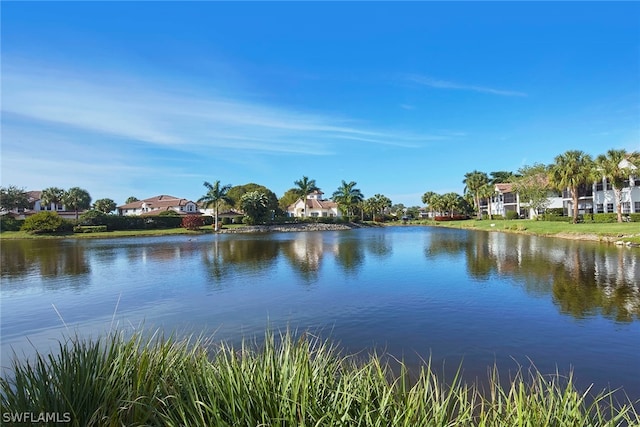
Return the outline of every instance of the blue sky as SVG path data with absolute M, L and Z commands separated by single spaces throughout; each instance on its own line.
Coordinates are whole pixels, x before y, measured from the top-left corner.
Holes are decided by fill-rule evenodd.
M 205 192 L 202 182 L 219 180 L 224 184 L 262 183 L 280 196 L 299 178 L 309 175 L 329 197 L 342 180 L 356 181 L 366 198 L 380 192 L 399 204 L 420 205 L 424 191 L 463 193 L 463 174 L 476 169 L 486 172 L 517 169 L 526 164 L 551 163 L 556 155 L 577 148 L 595 156 L 611 148 L 640 149 L 640 3 L 472 2 L 341 3 L 97 2 L 3 2 L 1 11 L 2 109 L 1 182 L 30 189 L 81 186 L 95 199 L 108 197 L 120 204 L 131 194 L 141 199 L 166 193 L 195 200 Z

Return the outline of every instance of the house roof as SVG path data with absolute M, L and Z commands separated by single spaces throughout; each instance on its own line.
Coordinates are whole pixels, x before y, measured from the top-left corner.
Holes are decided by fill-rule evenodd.
M 509 193 L 513 191 L 513 184 L 511 183 L 499 183 L 495 185 L 496 192 L 497 191 L 501 193 Z
M 307 199 L 305 209 L 309 208 L 312 209 L 326 209 L 337 208 L 337 203 L 329 200 Z M 287 209 L 287 210 L 291 209 L 295 209 L 295 207 L 302 199 L 298 199 L 295 203 L 291 204 Z
M 26 192 L 28 199 L 28 201 L 31 203 L 41 199 L 41 197 L 42 191 L 28 191 Z
M 184 206 L 188 203 L 193 202 L 189 200 L 167 195 L 160 195 L 154 197 L 129 203 L 124 205 L 118 206 L 118 209 L 136 209 L 141 208 L 143 204 L 153 209 L 159 209 L 166 210 L 167 208 L 174 207 Z

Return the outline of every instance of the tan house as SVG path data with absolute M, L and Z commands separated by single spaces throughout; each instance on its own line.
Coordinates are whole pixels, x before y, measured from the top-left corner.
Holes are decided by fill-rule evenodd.
M 290 217 L 341 217 L 337 203 L 332 201 L 323 199 L 322 196 L 324 193 L 320 191 L 315 191 L 309 194 L 308 194 L 305 202 L 304 203 L 301 197 L 287 208 L 287 215 Z
M 14 209 L 8 212 L 0 213 L 4 215 L 7 214 L 17 219 L 24 219 L 29 216 L 33 215 L 37 213 L 46 211 L 51 212 L 56 212 L 61 217 L 67 219 L 76 219 L 76 212 L 67 210 L 64 205 L 52 203 L 48 205 L 43 204 L 41 200 L 42 191 L 28 191 L 26 192 L 28 200 L 30 206 L 26 209 Z M 79 211 L 80 215 L 85 211 Z
M 192 201 L 168 195 L 160 195 L 154 197 L 125 204 L 117 207 L 118 215 L 125 216 L 157 215 L 164 211 L 172 210 L 180 214 L 201 214 L 196 203 Z

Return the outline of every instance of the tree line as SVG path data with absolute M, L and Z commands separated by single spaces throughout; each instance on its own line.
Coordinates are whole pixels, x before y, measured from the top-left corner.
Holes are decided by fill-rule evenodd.
M 553 165 L 537 164 L 523 166 L 515 173 L 508 171 L 495 171 L 488 174 L 477 170 L 465 174 L 462 182 L 465 186 L 463 195 L 453 192 L 442 194 L 428 191 L 423 194 L 422 201 L 431 212 L 446 212 L 451 216 L 476 214 L 478 218 L 482 218 L 481 201 L 490 199 L 495 193 L 495 185 L 499 183 L 511 183 L 522 200 L 527 200 L 529 207 L 537 211 L 548 206 L 550 192 L 568 190 L 574 207 L 578 207 L 579 189 L 604 177 L 611 186 L 615 194 L 618 222 L 622 222 L 622 188 L 640 162 L 640 152 L 612 149 L 594 158 L 580 150 L 570 150 L 555 157 Z M 247 223 L 264 223 L 286 215 L 286 208 L 300 199 L 305 200 L 309 194 L 320 190 L 315 180 L 303 175 L 280 199 L 267 187 L 253 183 L 234 186 L 221 184 L 219 180 L 202 183 L 207 191 L 197 202 L 206 208 L 214 208 L 214 228 L 218 229 L 218 217 L 221 208 L 236 209 L 243 212 Z M 355 181 L 342 180 L 341 184 L 333 193 L 330 199 L 336 203 L 341 214 L 349 220 L 357 218 L 362 219 L 382 220 L 390 214 L 396 217 L 418 217 L 420 207 L 406 207 L 401 204 L 393 204 L 389 198 L 379 193 L 366 199 Z M 41 191 L 41 202 L 43 206 L 64 205 L 67 210 L 75 211 L 77 221 L 79 212 L 90 208 L 108 214 L 116 210 L 116 203 L 110 198 L 98 199 L 91 205 L 91 197 L 86 190 L 76 187 L 65 190 L 55 187 L 48 187 Z M 25 190 L 14 186 L 0 187 L 0 210 L 28 209 L 31 203 Z M 574 208 L 572 213 L 574 224 L 578 219 L 578 209 Z M 126 203 L 137 201 L 135 196 L 127 198 Z M 306 204 L 303 210 L 303 216 L 307 217 Z M 487 203 L 491 215 L 491 203 Z
M 580 150 L 570 150 L 554 158 L 554 163 L 547 165 L 538 163 L 523 166 L 517 173 L 502 171 L 487 173 L 475 170 L 464 175 L 464 197 L 455 193 L 439 194 L 432 192 L 425 192 L 421 200 L 434 212 L 462 212 L 471 206 L 476 213 L 478 219 L 482 219 L 481 202 L 486 199 L 490 217 L 492 215 L 490 199 L 495 193 L 495 185 L 501 183 L 513 183 L 513 191 L 517 192 L 522 200 L 527 200 L 528 206 L 536 211 L 546 208 L 549 202 L 549 195 L 556 191 L 568 190 L 572 200 L 572 219 L 575 224 L 578 220 L 578 211 L 579 189 L 605 178 L 614 192 L 618 223 L 622 221 L 622 190 L 629 177 L 634 174 L 640 161 L 640 152 L 629 152 L 623 149 L 611 149 L 595 158 Z

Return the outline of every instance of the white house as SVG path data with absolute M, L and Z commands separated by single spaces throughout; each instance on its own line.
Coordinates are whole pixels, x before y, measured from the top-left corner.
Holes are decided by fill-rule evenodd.
M 522 218 L 534 218 L 538 215 L 544 213 L 544 210 L 536 211 L 529 206 L 529 201 L 521 199 L 520 195 L 514 191 L 512 183 L 500 183 L 495 185 L 495 195 L 490 198 L 491 208 L 492 215 L 500 215 L 505 217 L 509 211 L 517 212 L 518 216 Z M 563 207 L 563 197 L 551 191 L 548 196 L 546 209 Z M 481 201 L 481 209 L 484 214 L 488 214 L 489 210 L 488 201 L 489 200 L 485 199 Z
M 28 191 L 26 192 L 29 204 L 29 207 L 25 209 L 15 209 L 8 212 L 3 212 L 3 214 L 9 214 L 18 219 L 24 219 L 27 217 L 43 211 L 55 212 L 60 216 L 66 219 L 75 219 L 76 215 L 75 211 L 68 211 L 64 205 L 52 203 L 48 205 L 44 205 L 41 200 L 42 191 Z M 81 214 L 83 211 L 79 211 Z
M 301 197 L 287 208 L 287 213 L 289 217 L 341 217 L 337 203 L 329 200 L 322 199 L 323 192 L 319 191 L 315 191 L 307 195 L 307 199 L 304 203 Z
M 160 195 L 154 197 L 125 204 L 117 207 L 117 211 L 119 215 L 124 216 L 157 215 L 162 212 L 172 210 L 180 214 L 201 214 L 196 203 L 188 200 L 168 195 Z
M 592 184 L 581 186 L 578 192 L 579 197 L 578 206 L 578 214 L 603 213 L 616 213 L 617 209 L 615 193 L 610 183 L 604 177 Z M 637 167 L 625 159 L 620 162 L 619 166 L 622 168 L 627 168 L 632 172 L 629 177 L 624 181 L 621 193 L 622 198 L 621 203 L 623 214 L 640 213 L 640 176 L 635 174 Z M 570 191 L 566 190 L 563 193 L 563 206 L 567 216 L 573 215 L 573 204 Z

